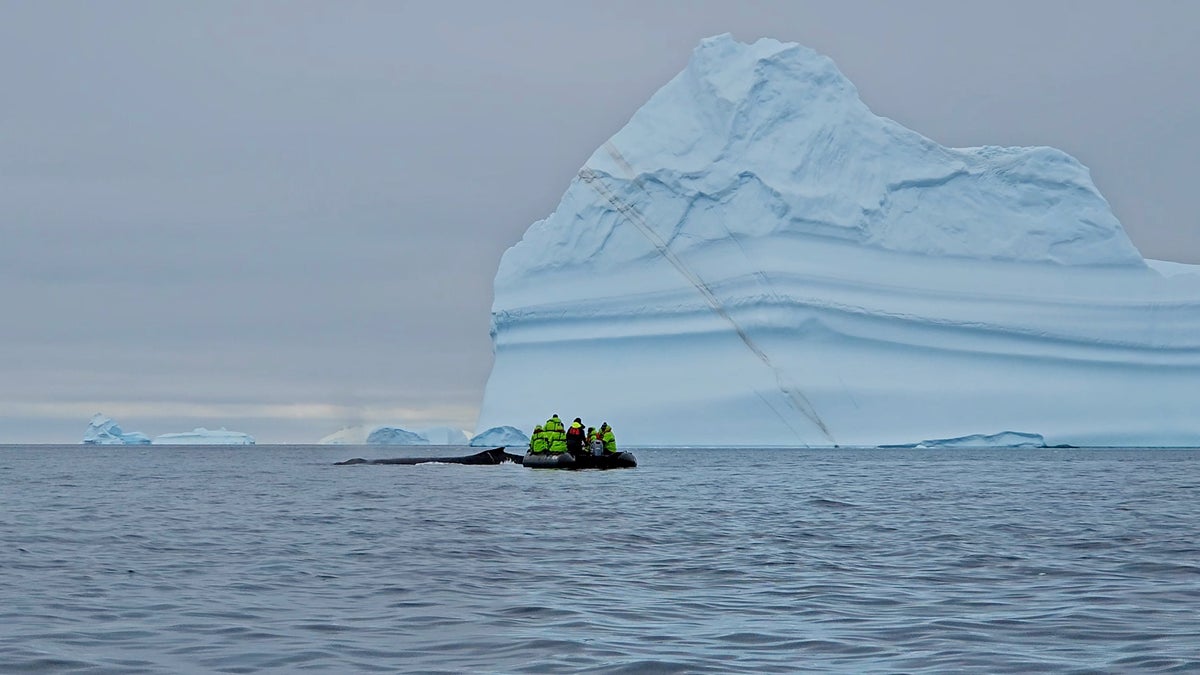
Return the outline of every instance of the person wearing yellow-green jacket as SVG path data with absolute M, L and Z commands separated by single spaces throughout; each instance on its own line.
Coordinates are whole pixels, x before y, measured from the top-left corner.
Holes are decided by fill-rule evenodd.
M 544 425 L 544 433 L 548 440 L 550 453 L 562 453 L 567 451 L 565 429 L 565 427 L 556 412 Z
M 615 454 L 618 452 L 614 434 L 610 426 L 604 421 L 597 435 L 602 439 L 605 453 Z
M 530 452 L 537 454 L 547 452 L 549 448 L 549 441 L 542 426 L 535 426 L 533 434 L 530 441 Z

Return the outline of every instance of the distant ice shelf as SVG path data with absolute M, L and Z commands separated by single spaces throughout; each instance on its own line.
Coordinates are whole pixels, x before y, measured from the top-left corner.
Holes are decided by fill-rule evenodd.
M 1002 432 L 995 434 L 974 434 L 955 438 L 922 440 L 916 443 L 880 446 L 886 448 L 1042 448 L 1047 446 L 1044 437 L 1040 434 L 1021 432 Z
M 234 431 L 229 431 L 223 428 L 216 430 L 209 430 L 201 427 L 189 432 L 170 433 L 157 436 L 152 442 L 156 445 L 255 445 L 255 439 L 248 434 Z
M 123 432 L 120 426 L 110 418 L 98 412 L 91 420 L 83 440 L 83 444 L 106 445 L 145 445 L 149 444 L 164 445 L 251 445 L 256 443 L 253 437 L 244 433 L 224 429 L 212 430 L 197 428 L 190 432 L 161 434 L 152 440 L 146 435 L 140 432 Z

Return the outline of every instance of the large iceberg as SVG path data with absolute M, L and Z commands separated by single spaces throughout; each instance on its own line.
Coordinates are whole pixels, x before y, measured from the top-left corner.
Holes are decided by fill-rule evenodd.
M 158 445 L 255 445 L 255 439 L 249 434 L 223 429 L 211 430 L 201 427 L 189 432 L 184 432 L 163 434 L 154 438 L 153 444 Z
M 146 434 L 139 432 L 124 432 L 116 422 L 103 414 L 97 413 L 92 418 L 84 435 L 82 443 L 92 445 L 141 445 L 150 444 L 151 440 Z
M 871 445 L 968 436 L 989 429 L 1021 429 L 1042 435 L 1050 445 L 1197 445 L 1200 439 L 1200 278 L 1185 266 L 1146 264 L 1080 162 L 1053 148 L 947 148 L 870 111 L 831 60 L 801 46 L 764 39 L 748 46 L 723 35 L 701 42 L 685 70 L 658 91 L 578 172 L 553 215 L 533 225 L 499 262 L 492 313 L 494 365 L 486 387 L 478 427 L 533 427 L 551 411 L 611 422 L 622 445 L 802 446 Z

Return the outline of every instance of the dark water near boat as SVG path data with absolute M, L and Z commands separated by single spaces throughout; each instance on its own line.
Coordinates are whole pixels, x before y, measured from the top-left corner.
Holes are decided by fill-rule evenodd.
M 339 459 L 404 455 L 392 448 L 259 446 L 255 448 L 0 446 L 0 669 L 4 672 L 606 672 L 1128 672 L 1200 670 L 1200 450 L 637 450 L 638 469 L 602 472 L 533 471 L 516 465 L 332 466 Z

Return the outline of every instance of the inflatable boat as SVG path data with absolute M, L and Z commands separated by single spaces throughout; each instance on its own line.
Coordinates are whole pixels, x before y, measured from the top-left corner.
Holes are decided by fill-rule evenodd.
M 589 455 L 573 455 L 569 453 L 534 453 L 528 452 L 523 456 L 506 452 L 504 447 L 498 447 L 493 449 L 462 457 L 412 457 L 385 459 L 370 459 L 356 458 L 334 463 L 340 465 L 374 464 L 379 465 L 411 465 L 432 463 L 476 465 L 494 465 L 509 462 L 520 464 L 530 468 L 551 469 L 603 469 L 632 468 L 638 466 L 635 457 L 630 452 L 608 453 L 599 456 Z
M 525 467 L 540 469 L 603 469 L 632 468 L 638 466 L 633 454 L 628 452 L 608 453 L 599 456 L 591 455 L 573 455 L 569 453 L 533 453 L 529 452 L 524 455 L 522 462 Z

